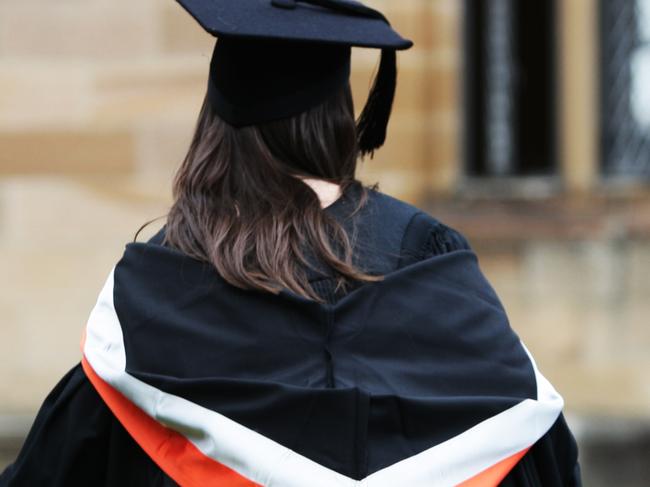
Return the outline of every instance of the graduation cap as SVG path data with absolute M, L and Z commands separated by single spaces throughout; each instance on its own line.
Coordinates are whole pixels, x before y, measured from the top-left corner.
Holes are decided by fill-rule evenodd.
M 393 30 L 383 13 L 352 0 L 177 0 L 207 32 L 217 37 L 211 60 L 208 84 L 208 99 L 218 115 L 229 124 L 240 127 L 291 117 L 323 102 L 349 81 L 350 71 L 351 47 L 381 48 L 381 61 L 367 102 L 357 122 L 359 147 L 362 154 L 371 154 L 384 143 L 396 86 L 396 51 L 410 48 L 414 44 Z

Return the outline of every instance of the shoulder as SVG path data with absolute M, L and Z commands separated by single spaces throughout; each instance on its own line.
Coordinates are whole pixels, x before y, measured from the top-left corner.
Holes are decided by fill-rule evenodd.
M 152 244 L 163 246 L 164 244 L 164 240 L 165 234 L 166 224 L 163 224 L 161 228 L 152 236 L 148 239 L 147 243 Z
M 401 254 L 417 260 L 457 250 L 472 250 L 468 240 L 461 232 L 422 209 L 414 205 L 374 189 L 369 189 L 370 199 L 387 220 L 396 218 L 402 221 L 403 234 L 401 241 Z
M 468 240 L 461 232 L 427 213 L 423 211 L 419 211 L 411 220 L 405 236 L 405 240 L 412 234 L 417 235 L 423 235 L 423 239 L 414 241 L 415 244 L 420 243 L 419 251 L 424 257 L 458 250 L 472 250 Z M 405 241 L 405 244 L 410 243 Z

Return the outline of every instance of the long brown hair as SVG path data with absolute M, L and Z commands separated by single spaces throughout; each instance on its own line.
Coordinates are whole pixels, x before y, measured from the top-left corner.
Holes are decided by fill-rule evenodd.
M 322 209 L 318 195 L 299 177 L 316 178 L 339 184 L 344 195 L 352 186 L 361 191 L 356 212 L 367 200 L 367 189 L 355 177 L 359 151 L 350 84 L 318 106 L 291 118 L 254 126 L 235 128 L 217 117 L 206 96 L 201 107 L 195 132 L 187 154 L 174 178 L 173 191 L 174 202 L 167 216 L 164 243 L 192 257 L 211 263 L 225 280 L 234 286 L 276 293 L 285 288 L 301 296 L 322 301 L 308 281 L 306 269 L 313 265 L 308 256 L 308 251 L 335 272 L 337 288 L 345 288 L 353 281 L 375 281 L 382 278 L 364 272 L 354 266 L 352 256 L 353 243 L 342 226 Z

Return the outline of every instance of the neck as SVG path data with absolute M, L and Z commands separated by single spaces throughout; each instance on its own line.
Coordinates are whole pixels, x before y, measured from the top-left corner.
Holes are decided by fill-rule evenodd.
M 305 183 L 311 187 L 318 196 L 321 203 L 321 207 L 325 208 L 335 202 L 341 195 L 341 190 L 340 185 L 319 179 L 313 178 L 301 178 Z

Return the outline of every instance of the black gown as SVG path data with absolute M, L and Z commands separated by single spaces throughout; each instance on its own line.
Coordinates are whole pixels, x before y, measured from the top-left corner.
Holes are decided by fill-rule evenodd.
M 165 486 L 178 485 L 137 443 L 107 405 L 79 362 L 67 373 L 45 399 L 16 461 L 0 475 L 0 486 Z M 446 425 L 465 424 L 464 411 L 452 411 L 447 422 L 428 425 L 425 408 L 415 400 L 397 405 L 414 418 L 415 429 L 405 423 L 404 415 L 394 424 L 384 425 L 384 413 L 395 406 L 386 400 L 359 412 L 361 402 L 354 402 L 354 420 L 351 428 L 329 424 L 303 425 L 312 441 L 297 441 L 290 436 L 284 420 L 289 413 L 293 419 L 301 417 L 304 402 L 293 403 L 291 398 L 282 398 L 277 405 L 251 389 L 240 391 L 241 384 L 232 384 L 229 390 L 238 401 L 211 406 L 209 386 L 194 378 L 191 385 L 197 392 L 198 402 L 227 412 L 229 416 L 282 443 L 289 444 L 303 455 L 351 479 L 361 480 L 408 455 L 425 450 L 435 436 L 444 436 Z M 371 273 L 386 274 L 414 266 L 432 257 L 472 250 L 461 234 L 417 208 L 371 189 L 368 202 L 358 214 L 349 216 L 358 196 L 358 189 L 353 188 L 326 209 L 327 213 L 341 222 L 350 234 L 354 233 L 355 263 Z M 580 474 L 575 441 L 561 412 L 550 429 L 533 444 L 499 484 L 506 487 L 580 485 Z M 143 345 L 141 355 L 128 364 L 133 373 L 167 391 L 179 391 L 181 387 L 177 370 L 161 371 L 168 365 L 159 358 L 169 351 L 163 346 L 153 352 Z M 324 373 L 310 385 L 327 390 L 345 388 L 344 365 L 339 366 L 338 351 L 326 347 L 318 362 Z M 317 266 L 309 276 L 314 288 L 328 303 L 350 305 L 344 293 L 334 290 L 334 281 L 326 268 Z M 130 248 L 142 252 L 134 259 L 138 262 L 162 249 L 163 227 L 148 243 Z M 138 364 L 148 361 L 160 364 L 157 374 L 147 374 Z M 339 405 L 336 400 L 323 399 L 324 409 L 337 409 Z M 135 350 L 138 338 L 134 334 L 126 348 Z M 395 445 L 389 449 L 372 447 L 373 443 Z M 245 380 L 260 378 L 247 370 Z M 348 411 L 342 406 L 337 418 L 343 418 Z M 428 481 L 417 485 L 438 485 L 437 481 Z M 298 298 L 293 307 L 300 308 L 304 303 Z M 232 481 L 217 485 L 243 485 Z M 191 306 L 194 301 L 188 299 L 182 306 Z M 188 264 L 182 272 L 192 273 Z M 322 413 L 315 410 L 310 413 L 315 417 Z M 282 382 L 276 376 L 270 383 Z M 286 383 L 295 383 L 294 378 L 288 378 Z M 309 482 L 294 485 L 317 485 Z M 123 298 L 115 294 L 116 303 Z M 139 302 L 146 302 L 149 297 L 145 296 Z M 279 480 L 271 485 L 284 485 Z

